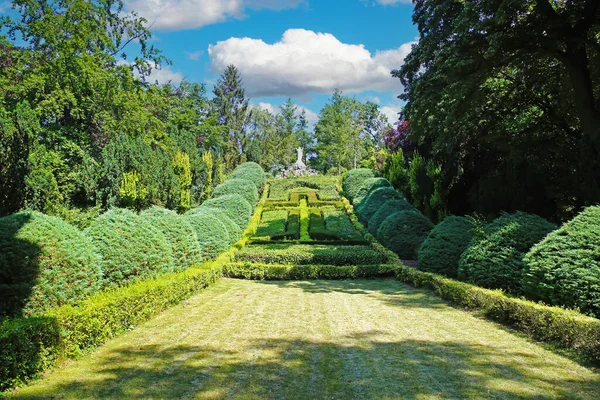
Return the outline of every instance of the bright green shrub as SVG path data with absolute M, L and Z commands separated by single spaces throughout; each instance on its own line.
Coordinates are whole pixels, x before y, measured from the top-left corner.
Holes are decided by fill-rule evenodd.
M 359 189 L 354 199 L 353 204 L 357 207 L 370 193 L 379 188 L 386 187 L 392 187 L 390 183 L 387 179 L 383 178 L 369 178 L 364 181 L 362 185 Z
M 206 201 L 202 204 L 200 208 L 213 208 L 220 209 L 228 215 L 242 230 L 245 229 L 252 216 L 254 207 L 249 203 L 240 195 L 226 195 L 217 198 L 213 198 Z
M 245 262 L 224 264 L 223 273 L 225 277 L 234 278 L 258 280 L 293 280 L 326 279 L 331 280 L 346 279 L 382 278 L 395 276 L 397 266 L 389 264 L 361 265 L 346 265 L 342 266 L 334 265 L 297 265 L 275 264 L 266 264 Z
M 433 224 L 424 216 L 419 212 L 415 210 L 407 210 L 394 213 L 383 221 L 377 233 L 378 240 L 387 248 L 391 250 L 395 253 L 402 259 L 409 260 L 413 260 L 417 259 L 417 251 L 430 232 L 433 228 Z
M 363 224 L 368 225 L 368 222 L 375 213 L 389 200 L 400 200 L 404 199 L 403 195 L 398 192 L 394 189 L 390 187 L 382 187 L 368 194 L 366 198 L 356 208 L 356 213 L 359 219 Z
M 141 212 L 141 218 L 146 219 L 153 226 L 161 230 L 170 244 L 171 245 L 174 259 L 174 270 L 182 270 L 197 265 L 202 262 L 202 252 L 197 239 L 196 233 L 189 223 L 184 218 L 173 211 L 156 206 Z
M 225 228 L 228 234 L 229 240 L 229 244 L 235 243 L 238 239 L 239 240 L 242 234 L 242 230 L 229 216 L 226 212 L 221 209 L 217 208 L 205 207 L 200 207 L 188 211 L 186 214 L 201 215 L 208 215 L 217 218 L 222 224 Z
M 92 293 L 101 289 L 103 281 L 99 254 L 91 240 L 75 227 L 56 217 L 48 216 L 38 212 L 20 212 L 0 219 L 0 315 L 32 315 L 48 308 L 65 304 L 72 304 Z
M 460 279 L 484 287 L 495 289 L 501 289 L 514 293 L 519 293 L 521 288 L 520 284 L 523 267 L 523 258 L 532 246 L 543 239 L 547 234 L 556 229 L 555 225 L 538 216 L 521 212 L 517 212 L 513 214 L 506 214 L 498 218 L 484 228 L 482 232 L 478 232 L 462 255 L 459 264 L 458 275 Z
M 122 285 L 138 279 L 144 279 L 155 276 L 159 273 L 172 271 L 174 260 L 171 246 L 160 229 L 155 227 L 151 222 L 126 209 L 114 208 L 97 218 L 85 232 L 91 238 L 102 257 L 101 263 L 104 277 L 110 285 Z
M 266 177 L 264 172 L 262 168 L 259 164 L 252 162 L 245 162 L 247 163 L 240 164 L 233 172 L 230 177 L 230 179 L 244 179 L 252 181 L 255 185 L 258 190 L 266 183 Z
M 219 185 L 215 188 L 212 198 L 220 197 L 226 195 L 237 194 L 243 196 L 252 206 L 256 206 L 258 202 L 259 198 L 259 194 L 257 189 L 255 185 L 252 181 L 245 179 L 230 179 Z
M 363 183 L 366 179 L 378 177 L 378 174 L 375 170 L 363 168 L 349 170 L 343 180 L 342 187 L 344 193 L 348 199 L 352 202 L 356 196 L 361 187 Z
M 348 240 L 364 240 L 363 236 L 356 229 L 352 223 L 346 211 L 331 207 L 323 207 L 321 210 L 325 224 L 325 226 L 328 231 L 333 232 L 341 239 Z
M 549 234 L 545 239 L 534 246 L 525 257 L 522 283 L 524 292 L 531 298 L 541 300 L 547 303 L 580 309 L 584 313 L 598 317 L 600 316 L 600 205 L 586 209 L 572 220 L 568 222 L 559 229 Z
M 396 212 L 408 210 L 415 210 L 413 206 L 404 198 L 399 199 L 388 200 L 375 212 L 368 222 L 368 230 L 375 238 L 377 235 L 377 231 L 382 223 L 387 217 Z
M 183 217 L 192 227 L 196 233 L 198 241 L 202 250 L 202 255 L 205 260 L 217 258 L 218 254 L 227 250 L 232 242 L 228 232 L 222 221 L 216 216 L 209 212 L 196 211 L 186 213 Z
M 457 274 L 458 265 L 461 255 L 467 247 L 473 237 L 473 230 L 475 226 L 474 220 L 469 217 L 450 216 L 445 218 L 442 222 L 435 226 L 421 246 L 418 252 L 419 268 L 423 270 L 444 275 L 449 277 L 456 278 Z
M 260 222 L 255 234 L 256 237 L 268 237 L 266 238 L 281 236 L 286 232 L 286 226 L 288 218 L 288 210 L 281 210 L 263 211 Z
M 341 245 L 337 246 L 321 245 L 302 245 L 274 244 L 272 245 L 264 245 L 248 246 L 239 251 L 236 256 L 236 261 L 244 262 L 242 261 L 273 264 L 286 264 L 305 265 L 312 264 L 335 265 L 347 265 L 380 264 L 387 262 L 387 257 L 367 246 L 347 246 Z

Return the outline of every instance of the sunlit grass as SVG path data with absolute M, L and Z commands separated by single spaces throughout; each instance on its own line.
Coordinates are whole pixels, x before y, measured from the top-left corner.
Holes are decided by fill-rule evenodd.
M 90 398 L 185 398 L 300 399 L 317 398 L 332 399 L 517 398 L 600 398 L 600 375 L 496 325 L 451 307 L 425 292 L 411 289 L 394 280 L 366 281 L 257 282 L 224 279 L 213 287 L 102 347 L 79 361 L 55 370 L 40 381 L 11 395 L 15 398 L 85 399 Z

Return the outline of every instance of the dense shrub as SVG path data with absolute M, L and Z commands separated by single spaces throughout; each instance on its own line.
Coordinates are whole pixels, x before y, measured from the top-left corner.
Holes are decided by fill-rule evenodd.
M 236 242 L 240 238 L 242 234 L 242 230 L 228 215 L 228 214 L 221 209 L 218 208 L 204 207 L 203 207 L 190 210 L 185 214 L 190 215 L 190 214 L 197 215 L 206 215 L 210 216 L 215 217 L 222 223 L 226 230 L 228 234 L 229 240 L 229 244 Z
M 236 255 L 236 261 L 244 261 L 275 264 L 292 264 L 305 265 L 312 264 L 335 265 L 346 265 L 379 264 L 388 262 L 386 257 L 367 246 L 348 246 L 298 245 L 277 244 L 273 245 L 247 246 Z
M 230 177 L 230 179 L 244 179 L 252 181 L 255 185 L 258 190 L 266 183 L 266 177 L 264 172 L 262 168 L 259 164 L 252 162 L 245 162 L 247 163 L 240 164 L 233 172 Z
M 402 199 L 389 200 L 384 203 L 373 215 L 368 222 L 368 230 L 375 238 L 377 235 L 377 231 L 382 223 L 387 217 L 396 212 L 407 210 L 415 210 L 413 206 L 405 199 L 401 198 Z
M 522 283 L 524 292 L 531 297 L 548 303 L 580 309 L 584 313 L 600 317 L 600 206 L 590 207 L 556 231 L 551 233 L 542 241 L 533 247 L 525 257 Z
M 363 168 L 359 168 L 348 171 L 343 180 L 342 187 L 344 194 L 352 203 L 361 187 L 363 183 L 366 179 L 378 177 L 378 175 L 375 170 Z
M 417 259 L 417 251 L 429 233 L 433 228 L 433 224 L 424 216 L 416 210 L 407 210 L 396 212 L 385 219 L 378 230 L 377 235 L 378 240 L 387 248 L 391 250 L 398 255 L 401 259 L 412 260 Z
M 268 264 L 242 262 L 225 264 L 223 268 L 224 277 L 257 280 L 287 280 L 328 279 L 330 280 L 341 279 L 382 278 L 395 276 L 397 267 L 391 264 L 359 265 L 346 265 L 342 266 L 332 265 L 300 265 Z
M 213 208 L 220 209 L 228 215 L 241 229 L 245 229 L 253 213 L 253 206 L 245 200 L 245 198 L 240 195 L 226 195 L 217 198 L 213 198 L 206 201 L 202 204 L 200 208 Z
M 232 241 L 226 228 L 222 221 L 214 214 L 207 212 L 189 212 L 184 215 L 184 219 L 192 226 L 196 233 L 198 241 L 202 250 L 202 255 L 205 260 L 217 258 L 218 254 L 228 249 Z
M 255 233 L 254 237 L 267 237 L 267 238 L 280 236 L 285 234 L 288 217 L 288 211 L 284 209 L 280 210 L 265 211 L 262 213 L 260 223 Z
M 245 179 L 229 179 L 215 188 L 212 196 L 213 198 L 220 197 L 225 195 L 238 194 L 242 196 L 253 206 L 254 206 L 258 203 L 259 197 L 258 191 L 255 185 L 252 181 Z
M 73 303 L 102 288 L 102 273 L 99 256 L 93 243 L 81 232 L 73 226 L 56 217 L 48 216 L 38 212 L 20 212 L 0 219 L 0 315 L 29 315 L 54 306 Z
M 369 178 L 364 181 L 362 185 L 359 189 L 353 201 L 353 205 L 357 206 L 372 192 L 377 189 L 383 187 L 391 187 L 390 183 L 387 179 L 381 178 Z
M 495 289 L 501 289 L 514 293 L 519 293 L 521 286 L 520 282 L 523 268 L 523 257 L 532 246 L 543 239 L 547 234 L 556 229 L 555 225 L 538 216 L 521 212 L 506 214 L 498 218 L 477 233 L 461 257 L 459 264 L 458 275 L 461 279 L 480 286 Z
M 356 213 L 359 219 L 364 225 L 368 225 L 368 222 L 375 213 L 389 200 L 400 200 L 404 199 L 403 195 L 398 192 L 394 189 L 390 187 L 382 187 L 371 192 L 356 208 Z
M 173 252 L 164 234 L 150 222 L 129 210 L 114 208 L 97 218 L 85 232 L 92 240 L 102 256 L 102 270 L 107 283 L 121 285 L 139 279 L 143 279 L 154 276 L 159 273 L 173 270 L 174 266 Z
M 155 206 L 144 211 L 140 216 L 150 222 L 150 224 L 162 231 L 172 248 L 174 260 L 174 270 L 182 270 L 197 265 L 202 262 L 202 251 L 199 245 L 195 231 L 186 220 L 175 212 L 170 210 Z
M 474 220 L 469 217 L 450 216 L 445 218 L 442 222 L 435 226 L 421 246 L 418 252 L 419 268 L 428 271 L 455 278 L 457 274 L 458 265 L 461 255 L 469 244 L 473 236 L 473 230 L 475 226 Z

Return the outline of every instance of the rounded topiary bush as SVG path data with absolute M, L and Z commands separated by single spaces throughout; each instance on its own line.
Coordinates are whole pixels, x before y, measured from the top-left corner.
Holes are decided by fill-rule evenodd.
M 254 206 L 258 203 L 259 197 L 258 191 L 254 183 L 247 179 L 230 179 L 219 185 L 214 189 L 212 196 L 213 198 L 220 197 L 225 195 L 238 194 L 242 196 L 253 206 Z
M 241 229 L 245 229 L 252 216 L 253 211 L 253 207 L 245 198 L 240 195 L 225 195 L 220 197 L 207 200 L 202 204 L 200 208 L 214 208 L 219 209 L 226 213 Z
M 172 248 L 162 231 L 154 226 L 152 222 L 141 217 L 130 210 L 114 208 L 101 215 L 85 230 L 85 234 L 91 238 L 102 257 L 102 268 L 104 276 L 108 284 L 120 285 L 137 280 L 153 277 L 162 272 L 172 271 L 174 267 L 174 261 Z
M 240 164 L 233 172 L 230 177 L 230 179 L 244 179 L 252 181 L 255 185 L 258 190 L 266 183 L 266 176 L 263 169 L 259 164 L 252 162 L 245 162 L 247 163 Z
M 411 210 L 416 210 L 406 199 L 402 198 L 402 199 L 393 200 L 389 200 L 384 203 L 373 215 L 368 222 L 368 231 L 375 237 L 377 237 L 377 232 L 381 224 L 386 218 L 392 214 L 400 211 Z
M 370 193 L 379 188 L 386 187 L 393 187 L 388 180 L 384 178 L 369 178 L 364 181 L 362 185 L 358 191 L 352 203 L 356 206 L 360 205 L 360 204 Z
M 378 177 L 378 174 L 375 170 L 363 168 L 349 170 L 343 180 L 342 187 L 344 193 L 349 200 L 353 202 L 355 198 L 363 183 L 366 179 Z
M 413 260 L 417 259 L 417 251 L 430 232 L 433 228 L 433 224 L 426 217 L 416 210 L 406 210 L 397 212 L 387 217 L 382 223 L 377 233 L 379 240 L 384 246 L 393 251 L 402 259 L 409 260 Z
M 498 218 L 478 232 L 462 255 L 459 262 L 458 278 L 480 286 L 493 289 L 502 289 L 512 293 L 519 293 L 521 288 L 520 282 L 523 269 L 523 258 L 532 246 L 543 239 L 547 234 L 556 229 L 555 225 L 538 216 L 521 212 L 517 212 L 513 214 L 506 214 Z
M 229 239 L 229 244 L 236 242 L 241 237 L 242 229 L 221 209 L 206 207 L 200 207 L 188 211 L 186 214 L 201 215 L 208 215 L 217 218 L 223 225 L 228 233 Z
M 522 282 L 523 292 L 533 299 L 541 300 L 549 304 L 559 305 L 571 308 L 579 308 L 581 312 L 600 318 L 600 205 L 586 209 L 576 217 L 549 235 L 530 250 L 524 258 L 524 266 Z
M 448 216 L 432 230 L 418 251 L 419 268 L 423 270 L 455 278 L 457 277 L 457 273 L 458 265 L 461 255 L 470 243 L 473 237 L 473 230 L 475 226 L 474 218 L 468 217 Z
M 359 219 L 363 224 L 368 225 L 368 222 L 375 213 L 389 200 L 400 200 L 404 199 L 403 195 L 398 192 L 394 189 L 390 187 L 382 187 L 371 192 L 356 208 L 356 213 Z
M 149 222 L 153 226 L 161 230 L 171 246 L 174 259 L 174 269 L 181 270 L 200 264 L 202 261 L 202 251 L 200 247 L 194 230 L 188 222 L 174 211 L 155 206 L 142 212 L 140 216 Z
M 209 213 L 198 212 L 184 214 L 184 218 L 192 227 L 195 230 L 198 242 L 202 250 L 203 259 L 213 259 L 217 257 L 219 253 L 225 251 L 229 248 L 231 241 L 226 228 L 219 218 Z
M 103 285 L 100 257 L 91 240 L 75 227 L 60 219 L 37 212 L 20 212 L 0 219 L 0 315 L 27 316 L 37 313 L 45 309 L 64 304 L 72 304 L 88 295 L 101 289 Z

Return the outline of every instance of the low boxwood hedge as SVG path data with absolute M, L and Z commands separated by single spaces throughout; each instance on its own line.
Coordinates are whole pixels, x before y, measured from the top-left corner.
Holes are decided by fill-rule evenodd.
M 356 213 L 359 219 L 363 224 L 368 226 L 368 222 L 377 211 L 389 200 L 400 200 L 404 199 L 404 196 L 391 187 L 382 187 L 371 192 L 367 196 L 356 208 Z
M 255 185 L 251 180 L 243 179 L 229 179 L 215 188 L 212 197 L 215 198 L 220 197 L 226 195 L 237 194 L 242 196 L 254 207 L 257 203 L 259 198 L 259 194 L 257 189 Z
M 202 251 L 202 255 L 205 260 L 214 259 L 222 252 L 228 249 L 232 241 L 226 228 L 222 221 L 215 215 L 208 212 L 198 211 L 191 213 L 185 213 L 184 218 L 192 227 L 196 233 L 198 242 Z
M 72 304 L 102 288 L 103 282 L 100 256 L 91 240 L 75 227 L 56 217 L 48 216 L 38 212 L 20 212 L 0 219 L 0 316 L 32 315 L 48 308 L 66 304 Z
M 245 229 L 253 213 L 254 208 L 245 198 L 240 195 L 225 195 L 220 197 L 207 200 L 199 208 L 213 208 L 220 209 L 228 215 L 242 230 Z
M 380 178 L 369 178 L 365 180 L 359 189 L 354 199 L 353 204 L 356 206 L 360 205 L 360 204 L 370 193 L 379 188 L 386 187 L 393 187 L 387 179 L 379 177 Z
M 155 206 L 142 212 L 140 216 L 162 231 L 172 248 L 174 260 L 174 270 L 182 270 L 195 265 L 199 265 L 202 261 L 202 250 L 198 242 L 196 232 L 188 222 L 174 211 Z
M 109 285 L 122 285 L 135 280 L 153 277 L 160 273 L 172 271 L 174 267 L 172 247 L 165 237 L 165 235 L 149 221 L 142 218 L 130 210 L 114 208 L 99 217 L 85 230 L 85 234 L 90 237 L 102 256 L 101 262 L 104 278 Z
M 186 215 L 195 215 L 197 216 L 206 215 L 210 217 L 216 217 L 221 223 L 225 228 L 227 232 L 229 240 L 229 244 L 236 242 L 241 236 L 243 230 L 232 220 L 226 212 L 221 209 L 208 207 L 203 207 L 192 209 L 187 212 L 186 211 Z
M 244 262 L 233 263 L 225 264 L 223 270 L 224 277 L 257 280 L 295 280 L 318 279 L 328 279 L 332 280 L 341 279 L 355 279 L 376 278 L 395 277 L 397 266 L 388 264 L 364 265 L 346 265 L 342 266 L 332 265 L 301 265 L 271 264 Z
M 423 243 L 418 251 L 419 269 L 440 274 L 448 277 L 457 278 L 457 273 L 458 265 L 461 255 L 472 240 L 475 223 L 474 219 L 470 217 L 448 216 L 442 222 L 435 226 Z
M 521 280 L 524 263 L 522 259 L 532 246 L 540 241 L 549 233 L 556 229 L 555 225 L 538 216 L 521 212 L 503 215 L 476 233 L 466 250 L 462 254 L 459 262 L 458 277 L 462 280 L 484 287 L 492 289 L 502 289 L 512 293 L 521 293 Z
M 245 162 L 247 163 L 240 164 L 233 172 L 230 177 L 230 179 L 244 179 L 252 181 L 255 184 L 256 188 L 260 190 L 266 182 L 266 177 L 264 171 L 260 165 L 256 163 L 252 162 Z
M 236 261 L 242 262 L 244 261 L 271 264 L 284 264 L 305 265 L 312 264 L 335 265 L 352 265 L 375 264 L 382 264 L 387 262 L 387 258 L 383 255 L 367 246 L 338 246 L 273 244 L 275 245 L 266 245 L 248 246 L 236 254 Z
M 383 221 L 389 216 L 395 213 L 400 211 L 411 210 L 417 210 L 404 198 L 400 198 L 402 199 L 389 200 L 384 203 L 373 215 L 369 220 L 367 225 L 369 233 L 375 237 L 377 236 L 377 232 Z
M 409 210 L 397 212 L 391 215 L 383 221 L 377 233 L 378 240 L 387 248 L 391 250 L 398 255 L 401 259 L 410 260 L 417 260 L 417 251 L 433 228 L 433 224 L 426 217 L 416 210 Z
M 541 300 L 547 303 L 580 309 L 581 312 L 600 318 L 600 205 L 586 209 L 572 220 L 566 223 L 559 229 L 551 233 L 543 240 L 534 246 L 524 258 L 524 266 L 522 284 L 524 293 L 534 299 Z
M 375 170 L 363 168 L 359 168 L 348 171 L 345 176 L 342 183 L 342 188 L 345 195 L 352 203 L 365 180 L 370 178 L 374 178 L 378 177 L 378 173 Z

